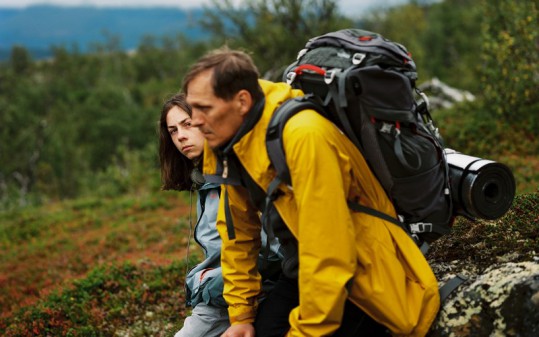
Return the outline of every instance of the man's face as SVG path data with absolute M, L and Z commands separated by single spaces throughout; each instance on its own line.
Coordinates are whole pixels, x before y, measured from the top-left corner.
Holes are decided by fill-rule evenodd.
M 237 93 L 231 100 L 227 101 L 215 96 L 211 85 L 213 70 L 210 69 L 203 72 L 192 79 L 188 84 L 187 90 L 188 92 L 187 101 L 192 107 L 192 125 L 199 128 L 203 134 L 211 148 L 216 148 L 227 143 L 236 133 L 242 124 L 244 117 L 250 106 L 247 106 L 244 97 L 247 92 L 243 90 Z

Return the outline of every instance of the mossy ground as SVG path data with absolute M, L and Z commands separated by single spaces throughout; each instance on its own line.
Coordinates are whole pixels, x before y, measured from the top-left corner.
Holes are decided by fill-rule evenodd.
M 158 196 L 125 197 L 114 200 L 90 200 L 59 204 L 25 212 L 5 214 L 1 217 L 0 244 L 0 301 L 2 309 L 0 320 L 0 336 L 171 336 L 182 324 L 185 314 L 183 283 L 185 272 L 185 249 L 189 232 L 189 200 L 176 194 L 162 194 Z M 458 268 L 473 267 L 480 271 L 498 262 L 527 261 L 536 258 L 539 251 L 539 191 L 529 194 L 517 195 L 508 214 L 495 221 L 472 221 L 462 218 L 457 219 L 452 233 L 434 242 L 428 255 L 430 262 L 440 264 L 454 262 Z M 192 264 L 200 255 L 193 244 Z
M 178 193 L 160 192 L 154 195 L 130 196 L 107 200 L 97 198 L 50 204 L 44 207 L 0 214 L 0 336 L 169 336 L 181 326 L 185 313 L 183 284 L 186 267 L 185 255 L 189 232 L 189 197 Z M 190 265 L 201 254 L 193 245 Z
M 432 244 L 428 256 L 430 263 L 445 263 L 456 262 L 463 267 L 474 267 L 479 273 L 495 263 L 530 261 L 539 256 L 539 190 L 533 193 L 516 196 L 510 209 L 504 216 L 494 221 L 478 220 L 474 221 L 461 217 L 455 222 L 452 233 L 439 239 Z

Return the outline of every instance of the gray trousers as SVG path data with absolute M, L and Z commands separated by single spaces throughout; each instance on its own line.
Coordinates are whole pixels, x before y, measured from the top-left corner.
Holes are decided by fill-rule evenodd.
M 185 319 L 183 328 L 174 335 L 174 337 L 218 337 L 230 326 L 227 309 L 208 305 L 203 302 L 201 302 L 194 307 L 190 316 Z

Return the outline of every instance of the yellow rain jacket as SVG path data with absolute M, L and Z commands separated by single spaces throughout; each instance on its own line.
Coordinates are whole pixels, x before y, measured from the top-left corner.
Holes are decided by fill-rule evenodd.
M 347 205 L 348 199 L 395 217 L 395 211 L 390 201 L 358 150 L 338 128 L 313 110 L 305 110 L 290 118 L 284 130 L 283 141 L 293 189 L 283 185 L 278 188 L 284 193 L 275 202 L 276 209 L 299 243 L 299 306 L 292 311 L 289 318 L 291 327 L 287 336 L 329 336 L 340 326 L 344 305 L 347 298 L 378 322 L 389 328 L 395 336 L 425 336 L 436 315 L 440 304 L 437 281 L 429 265 L 416 245 L 400 227 L 376 217 L 351 211 Z M 240 186 L 227 185 L 229 205 L 236 237 L 230 241 L 227 234 L 224 205 L 225 197 L 221 198 L 217 227 L 223 240 L 222 249 L 222 267 L 224 279 L 224 296 L 229 305 L 229 313 L 232 324 L 253 322 L 257 307 L 256 299 L 260 291 L 260 277 L 257 271 L 257 258 L 260 247 L 260 218 L 254 205 L 249 201 L 246 189 Z M 303 93 L 283 83 L 275 83 L 259 80 L 267 99 L 262 115 L 255 126 L 233 145 L 233 151 L 252 179 L 266 192 L 276 172 L 271 168 L 265 145 L 266 129 L 274 109 L 285 100 Z M 204 174 L 215 174 L 219 159 L 207 147 L 204 152 Z

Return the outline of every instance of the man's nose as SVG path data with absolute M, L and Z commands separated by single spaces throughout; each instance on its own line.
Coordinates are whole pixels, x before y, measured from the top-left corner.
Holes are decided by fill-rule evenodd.
M 191 126 L 196 127 L 200 127 L 204 122 L 202 115 L 202 114 L 195 109 L 193 109 L 191 119 Z

